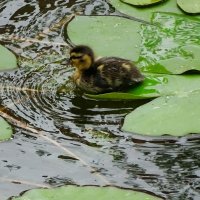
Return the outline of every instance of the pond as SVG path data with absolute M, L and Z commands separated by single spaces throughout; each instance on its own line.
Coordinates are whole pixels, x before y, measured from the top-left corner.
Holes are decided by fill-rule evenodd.
M 53 1 L 49 0 L 1 0 L 0 5 L 0 43 L 15 53 L 18 59 L 19 69 L 0 73 L 1 91 L 0 95 L 1 103 L 1 115 L 11 123 L 14 130 L 13 139 L 0 144 L 0 200 L 6 200 L 12 196 L 18 195 L 25 190 L 41 187 L 53 187 L 67 184 L 88 185 L 104 185 L 109 184 L 121 187 L 144 190 L 168 199 L 196 200 L 200 198 L 200 163 L 199 159 L 200 149 L 200 139 L 181 138 L 177 139 L 152 139 L 124 132 L 121 129 L 124 117 L 134 109 L 147 102 L 147 100 L 117 101 L 104 101 L 88 99 L 75 89 L 69 78 L 73 72 L 73 68 L 67 65 L 67 60 L 69 56 L 70 43 L 63 38 L 64 26 L 70 19 L 71 14 L 90 15 L 121 15 L 106 0 L 57 0 Z M 58 95 L 57 89 L 66 82 L 68 91 L 64 94 Z

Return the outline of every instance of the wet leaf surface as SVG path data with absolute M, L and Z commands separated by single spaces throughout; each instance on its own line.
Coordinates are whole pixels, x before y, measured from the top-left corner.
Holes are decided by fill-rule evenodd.
M 200 133 L 200 120 L 199 116 L 200 112 L 199 102 L 200 94 L 199 90 L 195 92 L 186 93 L 174 96 L 166 96 L 158 98 L 149 103 L 142 106 L 138 108 L 131 113 L 126 116 L 122 130 L 138 134 L 156 136 L 164 135 L 181 136 L 192 133 Z
M 104 200 L 108 200 L 112 198 L 114 198 L 117 200 L 122 200 L 120 199 L 129 200 L 160 200 L 162 199 L 151 195 L 136 191 L 129 190 L 112 187 L 103 187 L 86 186 L 82 187 L 74 186 L 65 186 L 60 188 L 52 189 L 42 189 L 32 190 L 25 193 L 22 197 L 16 198 L 12 198 L 12 200 L 23 200 L 27 199 L 32 200 L 53 200 L 74 199 L 79 200 L 86 199 L 91 200 L 95 199 L 100 200 L 103 198 Z
M 142 42 L 142 47 L 138 65 L 142 71 L 148 72 L 170 74 L 180 74 L 190 70 L 200 70 L 200 62 L 198 56 L 200 53 L 200 40 L 199 36 L 200 28 L 200 20 L 187 17 L 182 15 L 178 15 L 165 13 L 154 13 L 152 19 L 152 23 L 156 24 L 156 26 L 143 25 L 141 34 L 143 39 Z M 150 35 L 154 35 L 154 37 L 149 37 Z
M 141 23 L 121 17 L 111 16 L 76 16 L 68 25 L 66 28 L 67 30 L 65 36 L 66 38 L 68 35 L 73 44 L 77 45 L 82 44 L 90 46 L 95 52 L 97 57 L 100 56 L 115 56 L 125 58 L 132 60 L 138 60 L 139 55 L 140 51 L 141 38 L 139 34 L 140 27 Z

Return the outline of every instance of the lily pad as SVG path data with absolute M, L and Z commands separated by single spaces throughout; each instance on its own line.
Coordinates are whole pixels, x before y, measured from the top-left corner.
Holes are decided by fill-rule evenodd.
M 177 7 L 176 0 L 168 0 L 164 2 L 157 5 L 151 6 L 146 7 L 142 8 L 131 6 L 133 5 L 126 4 L 119 0 L 110 0 L 109 2 L 119 11 L 124 14 L 149 22 L 151 21 L 151 17 L 153 12 L 168 12 L 182 14 L 184 13 Z
M 190 133 L 200 133 L 200 108 L 199 104 L 200 94 L 200 90 L 192 93 L 187 93 L 174 96 L 164 96 L 156 99 L 138 108 L 126 116 L 122 129 L 122 130 L 138 134 L 153 136 L 169 135 L 176 136 L 183 136 Z
M 154 74 L 145 74 L 145 78 L 144 82 L 137 86 L 130 89 L 125 92 L 115 92 L 96 95 L 94 95 L 86 94 L 87 97 L 95 99 L 109 99 L 113 100 L 122 99 L 145 99 L 152 98 L 169 95 L 174 95 L 187 93 L 192 92 L 198 90 L 200 90 L 200 75 L 176 75 Z
M 1 45 L 0 46 L 0 70 L 9 70 L 13 69 L 17 67 L 17 61 L 15 55 L 6 48 Z
M 141 38 L 139 32 L 141 23 L 121 17 L 111 16 L 76 16 L 67 26 L 65 36 L 69 38 L 75 45 L 82 44 L 90 46 L 95 52 L 97 56 L 114 56 L 121 57 L 132 60 L 138 60 L 139 55 L 140 51 Z
M 0 118 L 0 141 L 2 141 L 7 140 L 11 138 L 13 132 L 11 127 L 1 116 Z
M 122 2 L 130 4 L 136 6 L 144 6 L 151 5 L 161 2 L 163 2 L 163 0 L 121 0 Z
M 182 10 L 188 13 L 195 14 L 200 13 L 200 1 L 198 0 L 177 0 L 177 3 Z
M 200 19 L 195 19 L 181 15 L 165 13 L 159 13 L 153 13 L 152 22 L 155 26 L 144 24 L 131 20 L 125 18 L 113 16 L 78 16 L 69 23 L 66 29 L 67 33 L 66 34 L 74 44 L 83 44 L 91 46 L 98 56 L 116 56 L 126 58 L 132 60 L 138 60 L 138 65 L 143 72 L 170 74 L 180 74 L 190 70 L 200 70 L 200 61 L 198 57 L 200 53 L 200 39 L 199 35 L 200 29 Z M 142 26 L 141 37 L 139 34 L 140 26 Z M 155 37 L 148 37 L 153 35 Z
M 104 187 L 86 186 L 82 187 L 74 186 L 65 186 L 61 187 L 52 189 L 34 189 L 24 193 L 22 197 L 12 198 L 12 200 L 64 200 L 62 199 L 71 200 L 86 200 L 84 199 L 92 200 L 96 199 L 97 200 L 109 200 L 113 198 L 117 200 L 142 200 L 140 199 L 147 200 L 161 200 L 161 198 L 144 193 L 136 191 L 126 189 L 122 189 L 114 187 Z
M 138 65 L 142 71 L 147 72 L 155 73 L 174 74 L 180 74 L 187 71 L 192 70 L 200 70 L 200 62 L 199 58 L 200 52 L 200 39 L 199 35 L 200 31 L 200 20 L 196 19 L 191 19 L 191 17 L 186 17 L 181 15 L 164 13 L 154 13 L 152 19 L 152 23 L 156 24 L 157 26 L 142 25 L 142 29 L 141 33 L 142 37 L 142 47 L 140 57 L 138 61 Z M 153 36 L 154 37 L 148 37 Z

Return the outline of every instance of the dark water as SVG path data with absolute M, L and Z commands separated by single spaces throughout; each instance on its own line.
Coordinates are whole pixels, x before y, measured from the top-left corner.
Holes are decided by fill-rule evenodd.
M 0 95 L 1 105 L 0 109 L 11 122 L 15 133 L 12 141 L 0 143 L 0 199 L 4 200 L 25 190 L 38 187 L 49 187 L 72 183 L 83 185 L 87 184 L 104 185 L 108 183 L 127 188 L 141 189 L 152 192 L 167 199 L 194 200 L 200 200 L 200 162 L 199 158 L 200 150 L 200 139 L 190 140 L 186 138 L 171 140 L 152 140 L 128 134 L 120 131 L 124 116 L 138 106 L 146 102 L 136 101 L 118 101 L 114 102 L 89 100 L 83 97 L 74 87 L 69 78 L 73 71 L 71 67 L 66 65 L 70 46 L 65 41 L 63 35 L 63 26 L 69 19 L 71 14 L 100 15 L 109 15 L 117 12 L 105 0 L 80 1 L 62 0 L 53 1 L 49 0 L 1 0 L 0 5 L 0 42 L 16 54 L 19 61 L 19 69 L 8 72 L 0 73 L 1 91 Z M 56 90 L 66 81 L 68 92 L 64 95 L 57 95 Z

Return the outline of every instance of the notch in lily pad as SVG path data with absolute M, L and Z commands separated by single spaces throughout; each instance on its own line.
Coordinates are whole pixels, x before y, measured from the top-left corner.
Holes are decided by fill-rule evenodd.
M 20 197 L 15 197 L 10 200 L 62 200 L 66 199 L 67 200 L 86 200 L 84 199 L 91 200 L 108 200 L 112 199 L 119 200 L 151 200 L 162 200 L 162 198 L 143 192 L 136 191 L 128 189 L 123 189 L 115 187 L 107 187 L 87 186 L 83 186 L 67 185 L 69 186 L 64 186 L 56 188 L 50 189 L 34 189 L 26 192 Z

